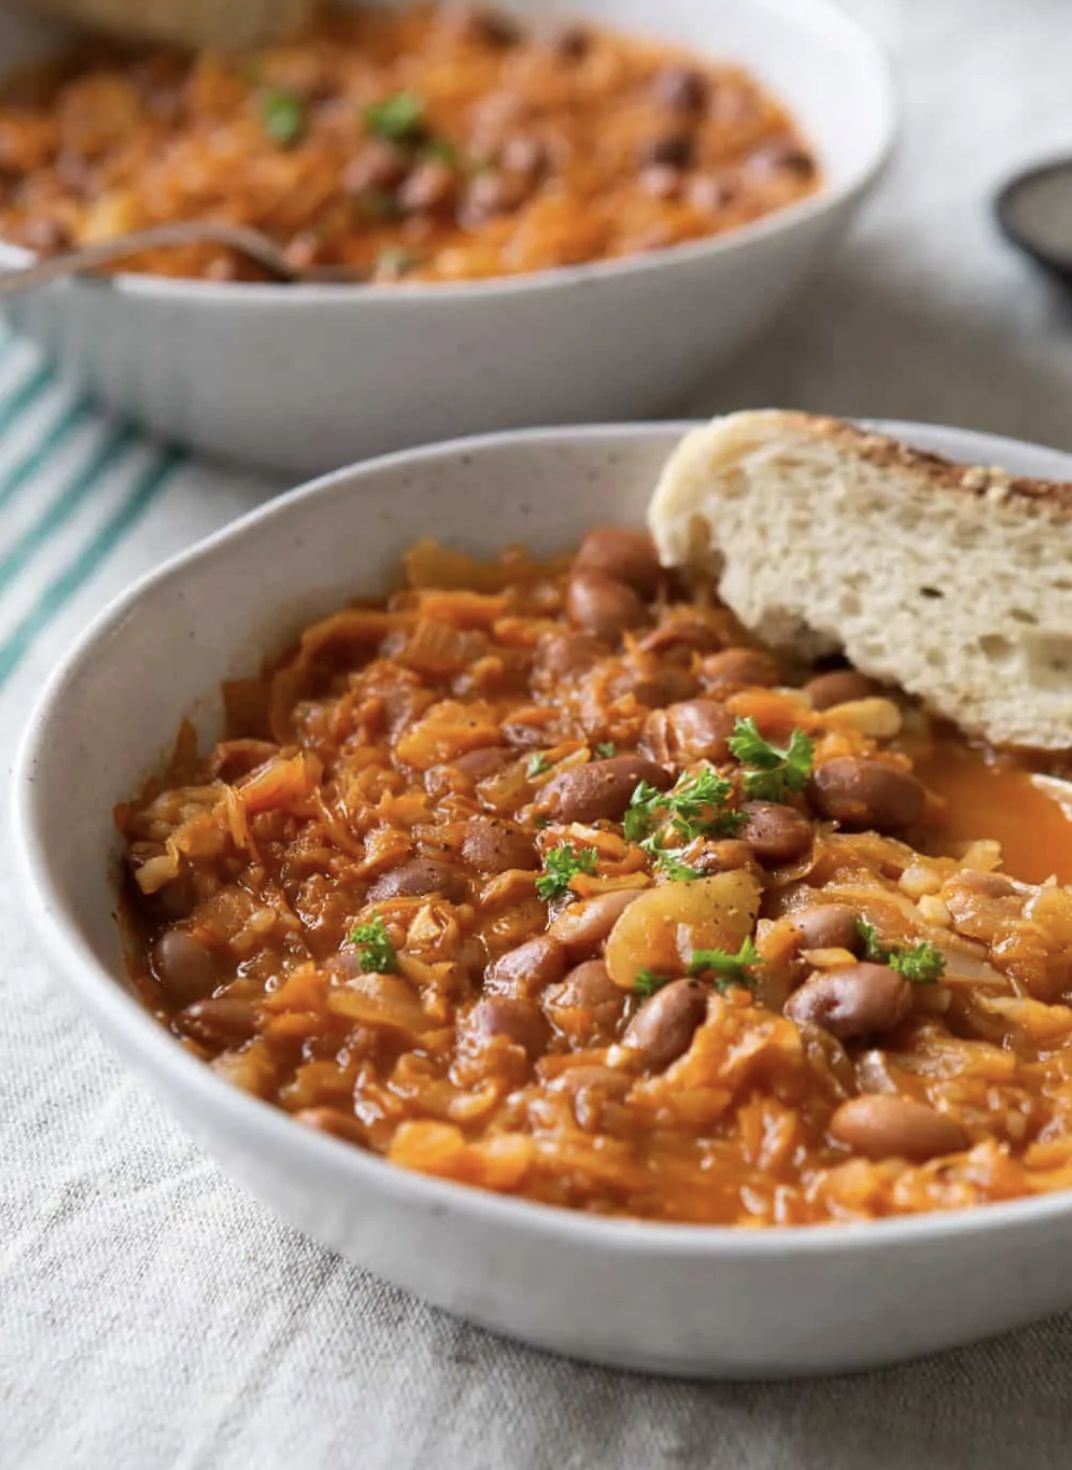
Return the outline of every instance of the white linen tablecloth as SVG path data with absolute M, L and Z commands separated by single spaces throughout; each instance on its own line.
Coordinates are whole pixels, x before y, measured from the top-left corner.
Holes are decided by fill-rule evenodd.
M 443 1316 L 302 1239 L 221 1176 L 113 1060 L 67 994 L 43 972 L 7 876 L 0 884 L 0 1464 L 6 1470 L 360 1466 L 364 1470 L 598 1470 L 602 1467 L 866 1470 L 1043 1470 L 1072 1462 L 1072 1317 L 938 1359 L 864 1377 L 785 1385 L 709 1385 L 663 1382 L 586 1367 L 523 1349 Z M 995 182 L 1014 166 L 1072 145 L 1072 2 L 1063 0 L 860 0 L 855 2 L 891 39 L 903 65 L 908 123 L 899 157 L 850 243 L 763 341 L 681 407 L 696 412 L 756 403 L 965 424 L 1072 447 L 1072 332 L 1068 302 L 998 241 L 986 205 Z M 169 454 L 102 420 L 58 385 L 25 346 L 0 346 L 0 757 L 8 767 L 19 730 L 42 678 L 89 616 L 133 577 L 255 502 L 272 487 Z

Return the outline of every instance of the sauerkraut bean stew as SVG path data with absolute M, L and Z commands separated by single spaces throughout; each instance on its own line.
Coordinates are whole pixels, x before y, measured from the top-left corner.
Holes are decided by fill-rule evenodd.
M 208 218 L 257 227 L 281 244 L 295 269 L 337 266 L 361 280 L 449 281 L 521 273 L 650 251 L 733 229 L 815 192 L 820 179 L 818 161 L 784 109 L 740 68 L 586 25 L 525 27 L 503 14 L 468 4 L 393 9 L 323 6 L 304 36 L 245 54 L 187 54 L 158 47 L 127 50 L 85 46 L 48 69 L 12 81 L 0 98 L 0 234 L 40 252 L 51 252 L 170 221 Z M 155 273 L 223 280 L 258 278 L 250 263 L 214 246 L 146 253 L 131 267 Z
M 204 756 L 184 726 L 167 776 L 116 813 L 126 846 L 134 983 L 159 1019 L 224 1078 L 292 1114 L 297 1122 L 422 1172 L 584 1211 L 673 1221 L 787 1225 L 948 1209 L 1072 1186 L 1072 889 L 1072 843 L 1065 814 L 1020 758 L 971 747 L 904 698 L 843 666 L 785 668 L 747 639 L 710 588 L 661 569 L 646 534 L 606 526 L 590 532 L 575 555 L 540 564 L 515 547 L 490 564 L 424 541 L 406 556 L 401 587 L 388 599 L 349 606 L 307 629 L 294 649 L 264 677 L 225 686 L 228 736 Z

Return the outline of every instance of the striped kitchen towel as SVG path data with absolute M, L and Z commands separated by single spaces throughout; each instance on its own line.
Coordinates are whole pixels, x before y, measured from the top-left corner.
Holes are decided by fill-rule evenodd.
M 281 488 L 279 484 L 195 460 L 181 450 L 144 437 L 134 426 L 104 414 L 68 386 L 30 344 L 13 336 L 0 324 L 0 750 L 7 764 L 30 702 L 63 651 L 95 612 L 132 580 Z

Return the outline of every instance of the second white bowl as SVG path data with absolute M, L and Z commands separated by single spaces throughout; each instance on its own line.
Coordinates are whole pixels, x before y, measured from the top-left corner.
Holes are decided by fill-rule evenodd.
M 323 288 L 207 284 L 130 275 L 57 287 L 11 305 L 15 325 L 38 341 L 80 387 L 167 437 L 215 454 L 299 474 L 313 474 L 369 453 L 485 429 L 657 414 L 764 326 L 843 231 L 888 152 L 894 124 L 893 95 L 885 59 L 865 31 L 825 0 L 600 0 L 544 0 L 539 23 L 569 14 L 740 61 L 785 101 L 819 152 L 825 180 L 817 195 L 734 233 L 628 260 L 458 286 Z M 6 67 L 56 44 L 49 34 L 6 12 L 0 15 L 0 54 Z M 27 254 L 0 242 L 0 266 L 19 264 Z M 533 20 L 529 0 L 503 0 L 504 6 Z

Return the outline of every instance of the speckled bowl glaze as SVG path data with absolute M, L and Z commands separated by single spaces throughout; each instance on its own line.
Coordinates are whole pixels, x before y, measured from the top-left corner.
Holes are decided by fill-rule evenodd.
M 576 422 L 656 413 L 749 339 L 779 310 L 844 230 L 888 153 L 896 115 L 888 68 L 876 44 L 828 0 L 543 0 L 502 0 L 530 24 L 551 25 L 568 14 L 741 61 L 787 103 L 820 154 L 825 182 L 816 196 L 725 236 L 625 260 L 472 284 L 362 288 L 211 284 L 128 275 L 64 284 L 13 302 L 8 310 L 18 328 L 38 341 L 80 387 L 165 436 L 215 454 L 297 474 L 314 474 L 363 455 L 464 433 L 542 423 Z M 54 35 L 5 10 L 0 15 L 0 70 L 55 47 Z M 19 264 L 27 254 L 0 241 L 0 266 Z
M 138 584 L 99 617 L 52 680 L 29 726 L 16 772 L 16 868 L 28 914 L 52 967 L 74 991 L 106 1037 L 225 1169 L 289 1221 L 354 1261 L 464 1317 L 537 1345 L 599 1362 L 658 1372 L 713 1377 L 784 1376 L 860 1369 L 963 1343 L 1072 1305 L 1072 1279 L 1067 1270 L 1072 1193 L 953 1213 L 866 1223 L 764 1231 L 667 1225 L 595 1217 L 494 1195 L 400 1170 L 354 1147 L 304 1129 L 280 1112 L 230 1086 L 151 1020 L 124 984 L 111 864 L 119 849 L 111 814 L 169 747 L 181 716 L 192 713 L 206 738 L 220 730 L 219 681 L 257 668 L 306 622 L 357 594 L 378 592 L 408 543 L 431 529 L 448 544 L 483 554 L 520 540 L 539 552 L 563 549 L 597 522 L 641 523 L 658 470 L 686 425 L 555 430 L 500 435 L 397 455 L 334 474 L 257 511 Z M 1046 478 L 1072 479 L 1072 458 L 1039 448 L 965 432 L 893 424 L 887 428 L 927 449 Z

